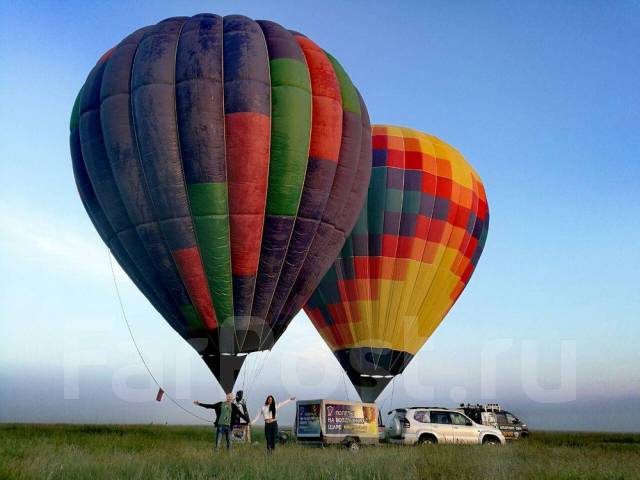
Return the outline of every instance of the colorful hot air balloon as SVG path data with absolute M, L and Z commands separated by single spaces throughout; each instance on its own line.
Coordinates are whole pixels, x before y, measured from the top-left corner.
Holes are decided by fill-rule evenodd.
M 171 326 L 194 346 L 227 392 L 231 390 L 246 353 L 270 348 L 334 259 L 355 221 L 366 196 L 371 160 L 369 118 L 360 95 L 339 63 L 306 37 L 268 21 L 254 21 L 246 17 L 204 14 L 170 19 L 134 32 L 102 57 L 87 78 L 73 108 L 70 140 L 75 178 L 82 201 L 100 235 L 128 275 Z
M 406 128 L 373 125 L 373 164 L 367 202 L 341 252 L 305 306 L 305 310 L 320 333 L 332 350 L 364 401 L 374 401 L 391 379 L 401 373 L 440 323 L 468 283 L 483 249 L 488 231 L 489 215 L 484 187 L 478 175 L 457 150 L 433 136 Z

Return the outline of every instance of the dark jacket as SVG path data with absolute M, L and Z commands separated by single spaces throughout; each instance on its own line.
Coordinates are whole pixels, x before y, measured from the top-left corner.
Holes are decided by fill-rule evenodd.
M 231 422 L 232 426 L 240 423 L 239 421 L 240 417 L 248 423 L 249 419 L 236 405 L 232 403 Z M 200 403 L 199 406 L 209 409 L 214 409 L 216 415 L 216 419 L 214 424 L 217 428 L 218 424 L 218 420 L 220 413 L 221 406 L 223 402 L 222 401 L 214 404 L 210 404 Z
M 245 415 L 242 418 L 246 421 L 243 423 L 249 423 L 249 415 L 245 400 L 244 399 L 239 403 L 236 401 L 233 402 L 235 407 Z M 232 410 L 232 424 L 237 425 L 242 424 L 241 420 L 240 415 L 234 415 Z

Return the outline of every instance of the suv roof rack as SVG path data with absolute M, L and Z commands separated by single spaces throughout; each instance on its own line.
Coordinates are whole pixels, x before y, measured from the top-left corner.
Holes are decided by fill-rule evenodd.
M 479 410 L 489 412 L 497 412 L 504 411 L 499 403 L 488 403 L 486 404 L 474 404 L 476 405 L 468 404 L 460 404 L 460 408 L 472 410 Z

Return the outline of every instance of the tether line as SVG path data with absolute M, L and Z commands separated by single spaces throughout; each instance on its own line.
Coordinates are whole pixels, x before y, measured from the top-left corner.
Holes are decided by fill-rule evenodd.
M 248 386 L 247 397 L 252 392 L 256 382 L 260 377 L 262 370 L 267 363 L 271 353 L 271 350 L 268 350 L 266 356 L 263 356 L 263 360 L 260 364 L 260 368 L 255 371 L 251 377 L 250 383 Z M 263 350 L 259 352 L 264 352 Z M 258 363 L 256 360 L 256 364 Z M 256 367 L 257 369 L 257 364 Z
M 345 376 L 346 376 L 344 371 L 342 368 L 342 377 L 343 385 L 345 392 L 345 396 L 346 396 L 348 401 L 350 401 L 350 397 L 348 393 L 348 390 L 346 385 Z
M 122 315 L 128 330 L 131 339 L 140 359 L 147 371 L 149 375 L 160 389 L 164 392 L 164 394 L 169 400 L 186 413 L 194 417 L 211 424 L 211 420 L 200 416 L 192 412 L 181 405 L 169 394 L 166 391 L 161 385 L 151 371 L 140 350 L 132 332 L 125 310 L 116 278 L 112 260 L 111 252 L 107 249 L 108 253 L 109 263 L 116 292 Z
M 395 388 L 395 383 L 396 377 L 395 375 L 392 381 L 392 389 L 390 401 L 390 407 L 389 405 L 390 410 L 393 410 L 393 403 Z

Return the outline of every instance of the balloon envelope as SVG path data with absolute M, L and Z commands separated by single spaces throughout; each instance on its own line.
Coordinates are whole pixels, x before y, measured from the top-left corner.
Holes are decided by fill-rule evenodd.
M 374 124 L 372 134 L 373 153 L 371 180 L 366 204 L 341 252 L 305 306 L 306 312 L 343 367 L 364 401 L 374 401 L 390 380 L 402 371 L 440 323 L 468 283 L 483 249 L 488 231 L 489 215 L 484 187 L 478 175 L 457 150 L 437 138 L 411 129 Z
M 244 16 L 201 15 L 171 18 L 136 31 L 104 55 L 90 73 L 73 107 L 70 139 L 74 174 L 82 201 L 96 229 L 128 275 L 168 323 L 197 349 L 226 391 L 230 391 L 246 353 L 270 348 L 337 255 L 363 204 L 370 175 L 370 127 L 365 105 L 340 63 L 305 36 L 268 21 L 254 21 Z

